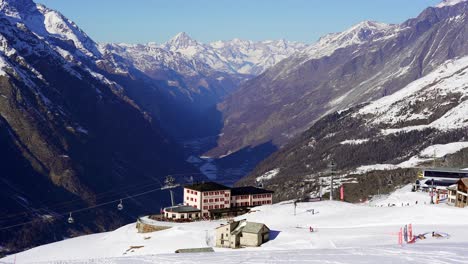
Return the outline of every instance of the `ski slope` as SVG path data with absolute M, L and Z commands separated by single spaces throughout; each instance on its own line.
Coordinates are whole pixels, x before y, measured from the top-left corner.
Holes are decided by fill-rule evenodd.
M 89 235 L 37 247 L 27 251 L 1 259 L 0 263 L 14 263 L 16 256 L 16 263 L 255 263 L 296 263 L 301 262 L 310 263 L 328 261 L 332 263 L 374 263 L 379 261 L 383 263 L 400 263 L 404 262 L 423 263 L 468 263 L 468 209 L 455 208 L 445 204 L 429 205 L 430 198 L 427 193 L 411 193 L 409 185 L 387 196 L 381 196 L 366 204 L 352 204 L 335 201 L 327 201 L 311 203 L 298 203 L 295 216 L 293 202 L 287 202 L 257 207 L 250 213 L 237 218 L 267 224 L 272 231 L 270 241 L 257 248 L 229 249 L 214 248 L 216 253 L 173 254 L 175 249 L 214 246 L 214 228 L 225 222 L 221 221 L 186 223 L 159 223 L 163 225 L 170 225 L 172 228 L 157 232 L 142 234 L 136 232 L 135 224 L 130 224 L 111 232 Z M 414 234 L 436 231 L 451 234 L 449 239 L 438 239 L 430 237 L 415 244 L 410 244 L 400 247 L 397 243 L 397 233 L 402 226 L 409 223 L 413 224 Z M 380 206 L 394 202 L 395 207 Z M 308 232 L 311 225 L 317 232 Z M 310 212 L 311 208 L 315 211 L 314 215 Z M 130 251 L 131 246 L 138 247 Z

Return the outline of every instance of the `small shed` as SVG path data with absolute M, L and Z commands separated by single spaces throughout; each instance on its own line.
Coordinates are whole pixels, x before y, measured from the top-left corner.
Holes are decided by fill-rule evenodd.
M 261 245 L 269 240 L 269 234 L 270 230 L 264 223 L 249 222 L 245 220 L 241 220 L 239 221 L 232 221 L 225 225 L 220 226 L 216 230 L 216 246 L 219 247 L 235 248 L 244 247 L 256 247 Z

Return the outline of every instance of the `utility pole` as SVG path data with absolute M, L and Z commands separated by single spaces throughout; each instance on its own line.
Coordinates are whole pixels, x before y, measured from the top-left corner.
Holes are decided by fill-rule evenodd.
M 336 162 L 335 164 L 334 160 L 331 160 L 330 164 L 329 165 L 331 177 L 330 182 L 330 201 L 333 200 L 333 190 L 334 178 L 334 174 L 336 166 Z
M 320 178 L 319 181 L 319 197 L 321 201 L 322 199 L 322 192 L 323 178 Z
M 431 195 L 431 202 L 429 203 L 434 204 L 433 195 L 434 197 L 434 179 L 432 179 L 431 190 L 430 197 Z

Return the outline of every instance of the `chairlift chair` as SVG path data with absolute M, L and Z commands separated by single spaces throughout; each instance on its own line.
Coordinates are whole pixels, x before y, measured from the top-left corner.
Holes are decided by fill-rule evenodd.
M 120 202 L 117 206 L 117 208 L 120 212 L 121 209 L 122 211 L 124 207 L 123 206 L 122 200 L 120 200 Z
M 74 222 L 74 220 L 72 216 L 72 213 L 70 212 L 68 220 L 67 220 L 69 224 L 73 224 Z

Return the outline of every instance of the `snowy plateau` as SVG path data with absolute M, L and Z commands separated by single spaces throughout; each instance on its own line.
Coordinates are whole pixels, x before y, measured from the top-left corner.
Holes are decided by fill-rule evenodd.
M 271 240 L 257 248 L 228 249 L 216 248 L 214 253 L 194 253 L 174 254 L 176 249 L 214 246 L 215 237 L 214 229 L 225 222 L 221 220 L 186 223 L 155 222 L 158 224 L 172 227 L 166 230 L 143 234 L 138 234 L 134 224 L 129 224 L 111 232 L 89 235 L 40 246 L 24 252 L 1 259 L 0 263 L 71 263 L 307 263 L 468 263 L 468 224 L 466 220 L 468 216 L 468 210 L 442 204 L 430 205 L 428 192 L 411 192 L 411 186 L 407 185 L 388 195 L 376 196 L 367 203 L 355 204 L 332 201 L 298 203 L 295 214 L 293 202 L 283 202 L 276 204 L 257 207 L 249 213 L 235 218 L 264 223 L 271 229 Z M 413 244 L 398 245 L 397 233 L 402 226 L 412 224 L 414 235 L 429 233 L 426 240 L 419 240 Z M 430 235 L 434 231 L 449 236 L 442 238 L 434 238 Z M 308 231 L 311 226 L 315 232 Z M 389 208 L 388 204 L 396 205 Z M 133 246 L 135 250 L 128 250 Z M 310 213 L 313 208 L 315 213 Z

